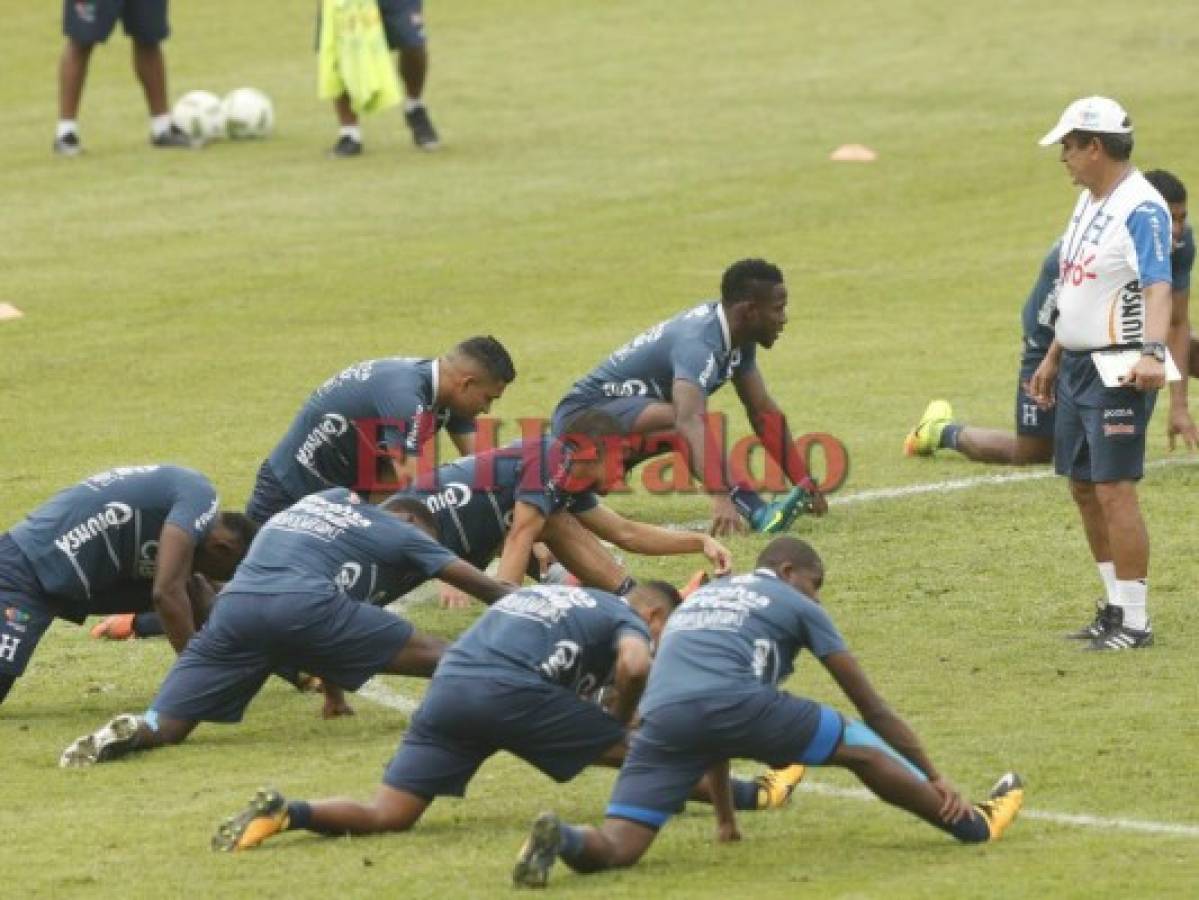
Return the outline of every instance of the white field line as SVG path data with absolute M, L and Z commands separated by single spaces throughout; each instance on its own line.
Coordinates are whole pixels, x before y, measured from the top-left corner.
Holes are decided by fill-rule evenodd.
M 1051 468 L 1037 468 L 1015 472 L 872 490 L 830 498 L 830 505 L 865 503 L 914 495 L 954 492 L 984 486 L 1038 480 L 1055 477 Z M 1062 813 L 1024 808 L 1020 817 L 1064 826 L 1199 838 L 1199 826 L 1084 814 Z M 378 678 L 373 678 L 357 692 L 359 696 L 410 716 L 418 705 L 417 701 L 393 691 Z M 797 787 L 797 791 L 838 798 L 871 801 L 877 799 L 868 790 L 841 788 L 817 782 L 805 781 Z M 428 584 L 393 602 L 389 608 L 398 613 L 409 606 L 433 599 L 437 593 L 436 588 Z M 1153 461 L 1145 465 L 1148 470 L 1196 463 L 1195 458 L 1183 457 Z M 701 529 L 707 526 L 706 520 L 674 526 L 687 529 Z
M 983 487 L 1048 479 L 1056 477 L 1052 467 L 1032 467 L 1010 472 L 915 484 L 889 488 L 872 489 L 846 494 L 834 494 L 828 498 L 830 506 L 854 505 L 928 494 L 949 493 Z M 1199 457 L 1191 455 L 1157 460 L 1145 463 L 1145 469 L 1149 470 L 1199 464 Z M 695 520 L 667 526 L 681 530 L 705 530 L 711 522 L 707 520 Z

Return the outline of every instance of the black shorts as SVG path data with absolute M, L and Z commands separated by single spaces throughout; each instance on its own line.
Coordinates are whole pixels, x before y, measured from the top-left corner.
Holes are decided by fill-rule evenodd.
M 92 45 L 106 42 L 119 20 L 122 24 L 125 34 L 138 43 L 145 45 L 157 45 L 169 37 L 168 0 L 63 0 L 63 34 L 79 44 Z
M 1057 405 L 1054 456 L 1056 473 L 1078 481 L 1096 483 L 1137 480 L 1142 477 L 1148 424 L 1156 399 L 1156 391 L 1142 392 L 1130 387 L 1109 388 L 1104 385 L 1088 352 L 1065 351 L 1057 384 Z

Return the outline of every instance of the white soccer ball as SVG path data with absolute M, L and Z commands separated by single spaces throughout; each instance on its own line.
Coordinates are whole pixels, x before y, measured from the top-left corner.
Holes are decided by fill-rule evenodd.
M 245 87 L 237 89 L 226 95 L 222 103 L 227 134 L 232 139 L 251 139 L 267 137 L 273 129 L 274 119 L 273 106 L 268 96 L 254 88 Z
M 225 131 L 225 120 L 221 98 L 211 92 L 200 90 L 194 90 L 183 95 L 176 103 L 171 113 L 172 122 L 196 142 L 206 143 L 224 135 Z

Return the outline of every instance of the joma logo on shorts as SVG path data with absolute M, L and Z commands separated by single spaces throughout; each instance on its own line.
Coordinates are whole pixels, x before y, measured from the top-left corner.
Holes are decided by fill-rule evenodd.
M 1127 408 L 1120 408 L 1118 409 L 1112 409 L 1104 410 L 1104 418 L 1122 418 L 1134 416 L 1134 410 Z

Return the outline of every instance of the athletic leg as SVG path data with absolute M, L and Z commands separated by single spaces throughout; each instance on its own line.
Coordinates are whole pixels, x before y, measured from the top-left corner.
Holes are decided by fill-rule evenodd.
M 447 642 L 437 637 L 414 632 L 405 644 L 394 656 L 385 669 L 387 673 L 427 678 L 431 678 L 437 665 L 448 646 Z
M 142 86 L 151 118 L 169 114 L 165 60 L 160 43 L 144 44 L 134 39 L 131 43 L 134 72 Z

